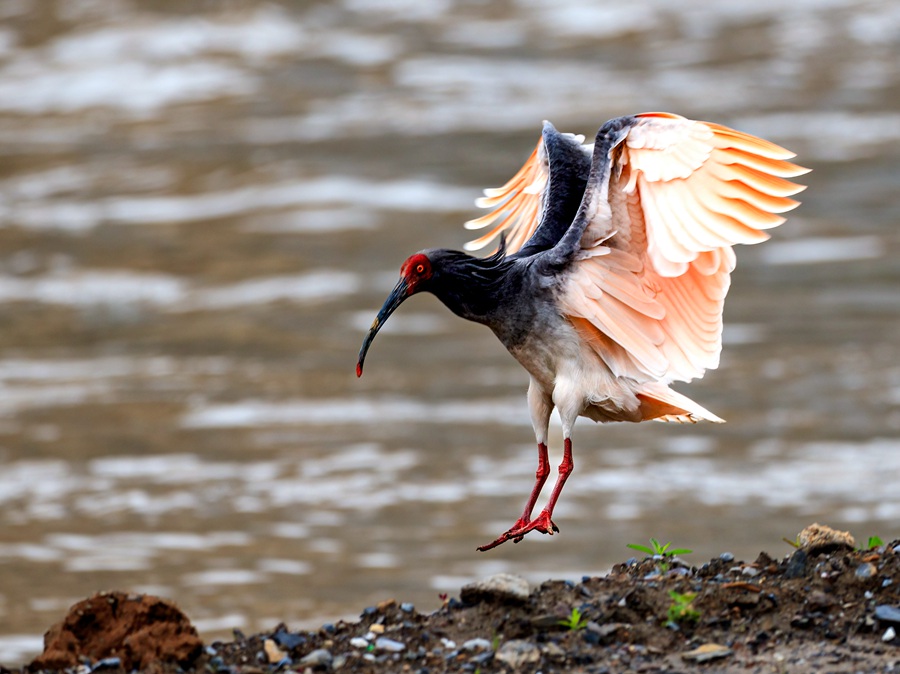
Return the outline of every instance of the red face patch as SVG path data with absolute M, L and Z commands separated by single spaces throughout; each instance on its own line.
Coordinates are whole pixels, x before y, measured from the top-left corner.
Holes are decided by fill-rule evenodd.
M 406 280 L 408 285 L 413 288 L 420 282 L 429 279 L 432 275 L 432 268 L 431 263 L 427 256 L 421 253 L 417 253 L 406 260 L 401 268 L 401 276 Z

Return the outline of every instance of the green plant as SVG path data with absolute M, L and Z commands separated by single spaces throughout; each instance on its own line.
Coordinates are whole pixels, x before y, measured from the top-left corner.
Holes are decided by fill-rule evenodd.
M 687 593 L 679 593 L 672 589 L 669 593 L 673 603 L 668 608 L 667 615 L 668 621 L 675 624 L 684 623 L 696 623 L 700 617 L 700 612 L 694 608 L 692 604 L 698 593 L 689 592 Z
M 671 541 L 661 545 L 657 539 L 651 537 L 650 542 L 651 546 L 647 546 L 636 544 L 627 544 L 627 547 L 647 554 L 655 557 L 659 556 L 663 560 L 682 554 L 690 554 L 692 550 L 684 548 L 680 548 L 670 549 Z M 665 561 L 658 561 L 658 569 L 663 572 L 668 571 L 668 563 Z
M 867 550 L 871 550 L 883 546 L 884 544 L 883 540 L 877 536 L 870 536 L 867 543 Z
M 651 546 L 645 546 L 637 544 L 628 544 L 626 547 L 639 551 L 644 552 L 652 556 L 671 557 L 681 554 L 689 554 L 693 550 L 681 548 L 670 549 L 671 541 L 663 545 L 655 539 L 651 537 L 650 542 Z
M 587 626 L 588 620 L 577 607 L 573 607 L 570 614 L 567 618 L 560 620 L 559 624 L 573 631 L 583 629 Z

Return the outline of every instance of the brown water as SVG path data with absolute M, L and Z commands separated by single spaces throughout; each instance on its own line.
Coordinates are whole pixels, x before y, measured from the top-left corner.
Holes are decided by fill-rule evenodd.
M 539 580 L 601 572 L 651 536 L 695 549 L 695 563 L 726 550 L 742 556 L 788 551 L 780 541 L 816 519 L 867 536 L 897 537 L 900 512 L 900 233 L 900 4 L 856 1 L 635 3 L 587 8 L 580 1 L 352 0 L 295 3 L 3 0 L 0 4 L 0 663 L 17 664 L 40 649 L 40 635 L 73 602 L 99 589 L 134 589 L 176 598 L 206 636 L 271 627 L 283 618 L 297 628 L 353 614 L 368 603 L 393 596 L 429 611 L 463 582 L 501 569 Z M 739 250 L 721 368 L 682 390 L 730 422 L 724 426 L 578 426 L 575 469 L 555 518 L 563 533 L 480 554 L 473 550 L 512 524 L 530 487 L 536 459 L 524 397 L 527 378 L 486 329 L 460 322 L 429 296 L 413 298 L 391 321 L 372 349 L 363 380 L 354 378 L 356 349 L 406 255 L 422 247 L 462 245 L 480 188 L 504 182 L 528 155 L 545 117 L 564 130 L 591 134 L 609 117 L 657 108 L 729 124 L 785 144 L 813 169 L 803 205 L 765 246 Z

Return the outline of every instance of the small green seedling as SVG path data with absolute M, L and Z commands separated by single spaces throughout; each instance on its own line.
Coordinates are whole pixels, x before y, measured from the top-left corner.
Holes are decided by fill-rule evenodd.
M 682 554 L 690 554 L 693 550 L 682 548 L 670 549 L 671 541 L 663 545 L 656 539 L 651 537 L 649 547 L 637 544 L 627 544 L 627 547 L 647 554 L 655 557 L 659 556 L 663 560 Z M 658 566 L 659 570 L 664 573 L 668 570 L 669 566 L 666 561 L 659 561 Z
M 573 607 L 570 615 L 566 618 L 559 621 L 560 625 L 567 628 L 572 631 L 575 631 L 583 629 L 587 626 L 588 620 L 577 607 Z
M 667 616 L 669 622 L 677 624 L 684 623 L 698 623 L 701 613 L 694 608 L 692 604 L 698 593 L 689 592 L 684 594 L 671 590 L 668 595 L 672 598 L 672 604 L 668 607 Z
M 872 550 L 879 547 L 883 546 L 884 544 L 883 540 L 877 536 L 870 536 L 867 543 L 867 550 Z
M 658 540 L 651 538 L 650 540 L 651 546 L 645 546 L 637 544 L 628 544 L 626 547 L 646 553 L 652 556 L 671 557 L 682 554 L 689 554 L 693 550 L 680 548 L 670 550 L 671 542 L 667 542 L 665 545 L 660 544 Z

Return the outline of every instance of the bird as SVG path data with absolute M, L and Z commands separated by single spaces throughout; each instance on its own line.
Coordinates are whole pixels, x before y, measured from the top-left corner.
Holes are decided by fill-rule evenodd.
M 723 422 L 721 418 L 669 386 L 674 382 L 688 382 L 719 366 L 723 304 L 735 264 L 734 244 L 757 244 L 769 238 L 768 230 L 786 221 L 782 214 L 800 205 L 793 197 L 806 187 L 791 180 L 810 170 L 788 161 L 797 155 L 767 140 L 719 124 L 692 120 L 672 113 L 652 112 L 617 117 L 603 124 L 591 145 L 580 135 L 560 132 L 545 120 L 539 141 L 521 168 L 504 186 L 487 190 L 475 204 L 490 211 L 464 224 L 467 229 L 491 228 L 486 234 L 464 245 L 464 250 L 426 249 L 409 256 L 401 265 L 400 277 L 365 335 L 358 357 L 356 374 L 362 376 L 365 357 L 378 331 L 405 300 L 418 293 L 431 292 L 455 315 L 487 326 L 528 373 L 527 403 L 539 453 L 535 481 L 522 514 L 506 532 L 476 550 L 486 551 L 535 531 L 551 535 L 560 531 L 551 516 L 573 467 L 572 430 L 579 415 L 600 422 Z M 532 514 L 550 473 L 547 444 L 549 420 L 554 407 L 558 411 L 563 433 L 563 455 L 549 499 L 537 516 Z M 493 252 L 479 258 L 471 254 L 496 242 Z

